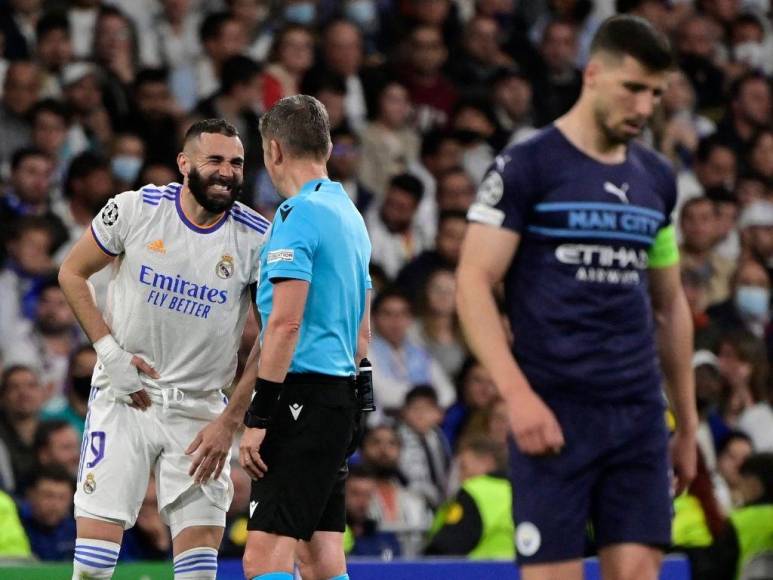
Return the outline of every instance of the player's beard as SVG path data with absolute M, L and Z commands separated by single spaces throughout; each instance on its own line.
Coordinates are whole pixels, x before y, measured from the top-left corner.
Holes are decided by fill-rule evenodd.
M 625 132 L 622 127 L 618 130 L 610 122 L 611 113 L 601 104 L 598 104 L 594 109 L 594 114 L 597 126 L 606 142 L 607 146 L 612 147 L 619 145 L 624 145 L 640 135 L 641 131 L 637 133 Z M 628 119 L 624 119 L 620 123 L 622 126 Z
M 238 196 L 241 190 L 242 184 L 242 180 L 233 175 L 230 179 L 221 177 L 217 174 L 213 174 L 205 180 L 197 169 L 192 168 L 188 175 L 188 187 L 196 200 L 204 209 L 213 214 L 221 213 L 232 207 Z M 208 193 L 208 188 L 213 185 L 221 185 L 229 188 L 230 195 L 226 198 L 216 197 L 211 197 Z

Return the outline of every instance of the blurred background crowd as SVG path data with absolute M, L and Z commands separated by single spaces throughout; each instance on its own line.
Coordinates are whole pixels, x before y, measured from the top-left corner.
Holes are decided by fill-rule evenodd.
M 683 276 L 696 329 L 695 369 L 700 417 L 700 472 L 688 495 L 677 499 L 674 544 L 688 549 L 709 547 L 727 526 L 732 511 L 748 503 L 773 500 L 773 414 L 771 410 L 771 276 L 773 272 L 773 136 L 771 88 L 773 41 L 769 0 L 224 0 L 0 0 L 0 521 L 0 556 L 70 560 L 74 544 L 72 495 L 95 356 L 56 283 L 57 265 L 108 199 L 121 191 L 180 180 L 175 162 L 182 134 L 198 118 L 223 117 L 238 127 L 247 150 L 243 201 L 270 218 L 280 200 L 263 168 L 258 119 L 277 99 L 300 92 L 316 95 L 328 108 L 332 131 L 331 178 L 341 182 L 365 218 L 373 244 L 373 364 L 378 413 L 355 456 L 347 489 L 347 548 L 351 554 L 389 558 L 427 553 L 509 558 L 513 553 L 509 484 L 505 481 L 508 415 L 486 370 L 470 357 L 456 317 L 454 270 L 478 183 L 499 149 L 528 137 L 569 109 L 579 94 L 590 41 L 601 20 L 615 13 L 634 13 L 647 19 L 670 37 L 679 60 L 660 109 L 643 139 L 671 160 L 678 175 L 678 217 Z M 128 532 L 121 551 L 123 560 L 169 558 L 170 538 L 158 515 L 152 480 L 136 526 Z M 245 538 L 249 480 L 236 463 L 231 471 L 236 491 L 223 547 L 223 554 L 240 557 Z M 92 278 L 98 303 L 103 306 L 109 271 Z M 251 319 L 244 336 L 245 356 L 258 329 Z

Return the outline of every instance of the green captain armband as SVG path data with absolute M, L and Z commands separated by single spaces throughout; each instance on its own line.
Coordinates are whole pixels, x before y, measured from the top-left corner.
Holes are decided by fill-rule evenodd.
M 672 266 L 678 264 L 679 260 L 679 251 L 676 236 L 676 231 L 674 225 L 670 225 L 659 230 L 648 252 L 648 262 L 650 268 L 663 268 Z

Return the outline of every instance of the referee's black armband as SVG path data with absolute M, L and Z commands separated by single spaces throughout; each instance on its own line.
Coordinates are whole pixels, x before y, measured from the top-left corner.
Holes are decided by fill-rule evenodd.
M 256 382 L 256 391 L 249 408 L 245 415 L 244 423 L 247 427 L 264 429 L 268 427 L 271 422 L 281 391 L 282 384 L 264 379 L 258 378 Z

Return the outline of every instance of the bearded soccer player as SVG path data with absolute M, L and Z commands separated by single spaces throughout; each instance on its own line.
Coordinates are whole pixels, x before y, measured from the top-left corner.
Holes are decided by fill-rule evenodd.
M 230 385 L 236 370 L 237 350 L 251 300 L 251 288 L 258 280 L 259 256 L 270 222 L 235 200 L 242 184 L 244 153 L 242 142 L 233 125 L 215 119 L 198 122 L 188 130 L 177 162 L 184 182 L 124 192 L 109 201 L 63 263 L 59 277 L 63 291 L 100 358 L 93 375 L 75 499 L 77 530 L 73 579 L 112 577 L 124 530 L 133 526 L 142 503 L 151 470 L 155 470 L 159 509 L 173 536 L 174 579 L 215 579 L 218 551 L 233 490 L 229 477 L 229 454 L 233 435 L 249 404 L 252 389 L 238 389 L 228 404 L 222 390 Z M 96 307 L 88 287 L 87 277 L 111 264 L 113 271 L 105 317 Z M 252 349 L 248 368 L 256 367 L 257 349 Z
M 468 216 L 471 222 L 464 244 L 458 274 L 458 303 L 462 323 L 476 355 L 490 371 L 508 407 L 513 435 L 511 461 L 518 558 L 525 580 L 580 580 L 586 525 L 592 523 L 604 580 L 656 580 L 663 547 L 670 543 L 670 485 L 679 493 L 692 480 L 696 469 L 696 410 L 691 366 L 692 331 L 688 306 L 680 282 L 677 245 L 670 217 L 676 200 L 675 176 L 665 160 L 636 140 L 659 103 L 673 60 L 667 41 L 647 21 L 622 15 L 605 21 L 594 38 L 579 100 L 567 114 L 529 140 L 504 150 L 489 170 Z M 514 338 L 511 350 L 497 313 L 493 289 L 504 280 L 506 307 Z M 664 386 L 677 421 L 670 457 L 675 479 L 671 480 L 664 415 Z

